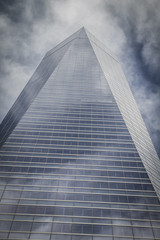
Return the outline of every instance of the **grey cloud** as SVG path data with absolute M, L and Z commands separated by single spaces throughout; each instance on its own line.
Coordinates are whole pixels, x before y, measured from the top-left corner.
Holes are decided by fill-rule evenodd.
M 1 98 L 1 112 L 0 119 L 2 120 L 5 115 L 25 85 L 38 64 L 43 55 L 54 46 L 82 26 L 83 23 L 77 24 L 77 16 L 82 19 L 84 18 L 85 10 L 86 5 L 82 0 L 82 3 L 75 4 L 75 1 L 71 0 L 66 2 L 62 1 L 54 1 L 50 0 L 44 1 L 39 0 L 37 1 L 30 1 L 15 1 L 10 4 L 10 1 L 1 1 L 0 30 L 1 37 L 0 48 L 0 56 L 1 60 L 0 65 L 1 88 L 0 92 Z M 89 2 L 87 9 L 89 8 Z M 73 22 L 75 23 L 73 27 Z
M 159 12 L 160 6 L 160 2 L 156 0 L 150 1 L 151 0 L 143 1 L 145 0 L 137 1 L 124 0 L 120 2 L 116 0 L 106 3 L 106 8 L 109 9 L 110 13 L 119 27 L 122 29 L 126 37 L 126 43 L 122 46 L 122 50 L 119 55 L 125 71 L 126 76 L 129 82 L 135 97 L 152 139 L 157 150 L 160 155 L 159 145 L 160 139 L 159 129 L 160 129 L 160 74 L 159 66 L 160 62 L 160 39 L 159 34 L 160 26 L 159 28 L 160 17 Z
M 1 84 L 0 95 L 1 109 L 0 120 L 2 120 L 17 97 L 29 79 L 42 58 L 46 52 L 78 29 L 84 25 L 87 28 L 118 56 L 123 64 L 126 75 L 134 93 L 136 99 L 157 149 L 160 141 L 159 131 L 160 127 L 159 115 L 160 101 L 160 84 L 159 79 L 160 75 L 159 66 L 160 59 L 159 50 L 159 44 L 160 40 L 159 33 L 159 26 L 160 17 L 159 13 L 160 5 L 160 1 L 156 0 L 120 0 L 122 1 L 114 0 L 95 0 L 81 1 L 69 0 L 65 1 L 61 0 L 45 0 L 47 1 L 37 0 L 20 1 L 0 0 L 0 32 L 1 36 L 0 47 L 0 72 Z
M 160 2 L 157 0 L 152 0 L 154 1 L 146 0 L 136 1 L 124 0 L 119 3 L 115 0 L 109 6 L 110 11 L 114 17 L 118 19 L 117 24 L 122 28 L 124 32 L 127 37 L 127 42 L 130 47 L 133 51 L 133 54 L 138 62 L 138 64 L 142 71 L 148 76 L 148 80 L 152 77 L 152 82 L 160 84 L 159 76 L 160 74 L 159 68 L 160 58 L 160 38 L 159 34 L 160 28 L 160 14 L 159 16 Z

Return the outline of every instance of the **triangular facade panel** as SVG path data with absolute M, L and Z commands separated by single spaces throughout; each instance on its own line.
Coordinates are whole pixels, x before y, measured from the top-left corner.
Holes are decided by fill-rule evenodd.
M 125 77 L 121 66 L 119 62 L 115 57 L 116 56 L 111 55 L 109 51 L 105 49 L 99 41 L 94 39 L 92 35 L 88 32 L 89 38 L 98 60 L 105 75 L 107 81 L 109 85 L 123 117 L 136 147 L 149 176 L 156 191 L 158 196 L 160 197 L 160 161 L 153 145 L 150 137 L 134 98 L 131 91 L 128 83 Z

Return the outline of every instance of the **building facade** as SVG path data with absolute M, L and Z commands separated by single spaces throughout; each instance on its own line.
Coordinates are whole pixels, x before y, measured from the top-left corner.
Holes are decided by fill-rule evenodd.
M 2 122 L 0 130 L 1 144 L 0 192 L 1 196 L 0 209 L 0 239 L 8 239 L 79 240 L 160 240 L 160 207 L 159 203 L 160 191 L 160 162 L 143 121 L 117 58 L 91 34 L 86 29 L 82 28 L 57 46 L 47 53 L 24 89 Z

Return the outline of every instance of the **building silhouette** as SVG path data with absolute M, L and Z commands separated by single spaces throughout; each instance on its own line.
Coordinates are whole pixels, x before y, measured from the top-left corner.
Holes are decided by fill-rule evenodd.
M 78 240 L 160 240 L 160 207 L 158 198 L 160 194 L 160 162 L 127 82 L 117 58 L 101 43 L 90 33 L 86 29 L 82 28 L 47 53 L 33 75 L 4 119 L 0 128 L 1 145 L 0 192 L 1 196 L 0 209 L 0 239 L 9 239 Z

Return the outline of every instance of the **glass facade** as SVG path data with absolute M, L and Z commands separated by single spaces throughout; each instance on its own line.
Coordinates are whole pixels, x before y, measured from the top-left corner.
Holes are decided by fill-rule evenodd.
M 55 48 L 47 53 L 31 79 L 2 123 L 1 132 L 3 146 L 1 147 L 0 190 L 1 197 L 0 208 L 0 239 L 10 239 L 77 240 L 160 240 L 160 207 L 158 198 L 155 190 L 159 180 L 154 181 L 155 177 L 151 178 L 152 164 L 148 159 L 153 158 L 153 166 L 157 160 L 155 151 L 141 119 L 135 103 L 131 104 L 130 108 L 134 108 L 134 115 L 138 116 L 134 122 L 125 106 L 125 98 L 123 105 L 117 95 L 123 99 L 121 89 L 126 89 L 125 83 L 120 87 L 118 92 L 114 83 L 114 61 L 119 64 L 114 56 L 99 43 L 92 35 L 83 28 Z M 139 147 L 141 141 L 136 142 L 136 125 L 139 132 L 139 124 L 143 130 L 143 134 L 147 135 L 146 142 Z M 147 158 L 145 158 L 147 152 L 150 145 L 153 150 Z M 147 170 L 147 160 L 151 166 L 151 170 Z M 123 82 L 121 75 L 116 71 L 118 78 Z M 130 101 L 134 101 L 129 91 Z M 130 130 L 131 126 L 135 131 Z

